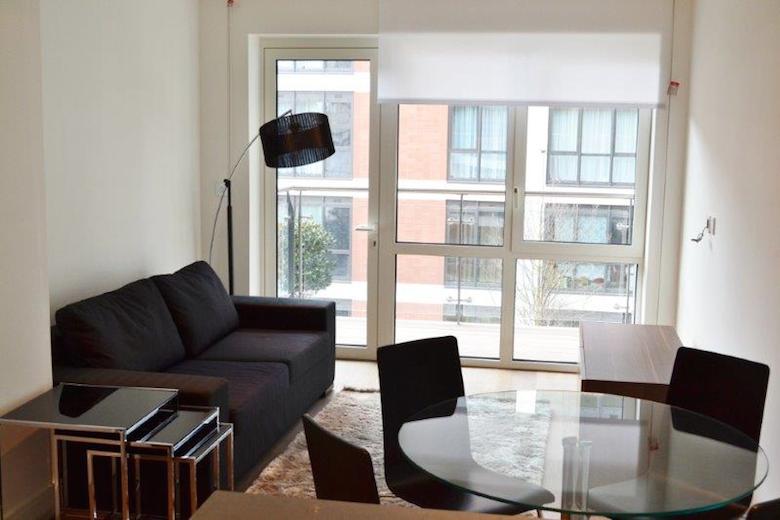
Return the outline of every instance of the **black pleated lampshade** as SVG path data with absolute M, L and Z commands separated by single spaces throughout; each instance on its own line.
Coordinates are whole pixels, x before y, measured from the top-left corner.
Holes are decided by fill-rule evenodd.
M 309 112 L 283 116 L 268 122 L 260 128 L 260 135 L 263 147 L 266 165 L 270 167 L 283 168 L 301 166 L 323 160 L 335 153 L 328 118 L 325 114 Z

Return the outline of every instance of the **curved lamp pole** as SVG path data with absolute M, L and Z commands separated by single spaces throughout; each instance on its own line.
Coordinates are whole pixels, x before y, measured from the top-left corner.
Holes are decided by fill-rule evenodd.
M 270 121 L 261 126 L 257 133 L 248 143 L 224 180 L 224 189 L 221 194 L 213 222 L 209 250 L 209 261 L 211 265 L 216 228 L 223 201 L 227 195 L 227 232 L 229 293 L 234 295 L 234 263 L 233 240 L 232 195 L 232 179 L 239 165 L 254 143 L 260 138 L 263 146 L 265 165 L 274 168 L 284 168 L 301 166 L 323 160 L 335 153 L 328 118 L 326 114 L 310 112 L 295 114 L 290 110 L 278 118 Z

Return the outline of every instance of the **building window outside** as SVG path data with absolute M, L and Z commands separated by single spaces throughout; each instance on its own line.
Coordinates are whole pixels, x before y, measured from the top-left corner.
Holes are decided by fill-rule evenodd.
M 322 226 L 330 236 L 332 241 L 330 249 L 330 253 L 334 260 L 334 267 L 331 276 L 334 281 L 349 281 L 351 277 L 351 240 L 352 218 L 352 199 L 348 197 L 323 197 L 303 196 L 301 200 L 301 217 L 310 219 Z
M 596 294 L 600 293 L 615 294 L 633 293 L 634 285 L 632 281 L 632 267 L 625 264 L 610 263 L 558 262 L 555 265 L 560 274 L 557 291 L 561 293 L 579 293 Z
M 502 279 L 501 259 L 466 257 L 446 257 L 445 262 L 444 281 L 446 287 L 475 288 L 491 289 L 500 288 Z
M 458 182 L 470 182 L 503 183 L 506 176 L 508 111 L 507 107 L 495 106 L 454 106 L 450 108 L 449 125 L 449 157 L 448 180 Z
M 544 210 L 544 241 L 576 243 L 626 245 L 631 244 L 631 208 L 627 206 L 606 206 L 575 204 L 568 204 L 546 203 Z
M 638 127 L 638 109 L 593 109 L 559 108 L 549 110 L 549 131 L 548 142 L 547 185 L 582 186 L 634 186 L 635 179 Z
M 503 243 L 503 221 L 504 207 L 501 203 L 449 200 L 446 205 L 447 218 L 446 243 L 450 244 L 499 246 Z M 495 259 L 447 257 L 445 264 L 445 286 L 456 286 L 460 280 L 461 287 L 475 288 L 479 287 L 490 288 L 500 286 L 501 280 L 500 261 Z
M 477 201 L 447 200 L 446 205 L 446 244 L 474 245 L 499 246 L 503 244 L 504 219 L 504 203 Z
M 320 112 L 328 115 L 334 146 L 337 152 L 326 160 L 300 167 L 278 169 L 279 177 L 320 177 L 340 179 L 352 179 L 352 154 L 353 92 L 317 91 L 278 91 L 277 111 L 281 114 L 290 109 L 293 113 L 312 112 Z M 351 67 L 351 62 L 334 62 L 338 63 L 348 63 Z M 296 67 L 300 61 L 295 61 Z

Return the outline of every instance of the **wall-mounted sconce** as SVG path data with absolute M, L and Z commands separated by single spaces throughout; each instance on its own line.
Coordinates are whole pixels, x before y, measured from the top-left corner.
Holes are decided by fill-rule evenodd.
M 714 236 L 715 232 L 716 221 L 715 217 L 711 216 L 707 218 L 705 226 L 697 236 L 691 239 L 692 242 L 699 243 L 704 238 L 705 234 L 709 233 L 710 235 Z

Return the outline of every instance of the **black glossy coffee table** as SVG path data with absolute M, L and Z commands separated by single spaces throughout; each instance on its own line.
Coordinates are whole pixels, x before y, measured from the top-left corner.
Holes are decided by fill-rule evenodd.
M 128 462 L 128 441 L 135 439 L 146 429 L 153 428 L 178 410 L 178 394 L 177 390 L 95 386 L 75 384 L 61 384 L 10 412 L 0 418 L 0 425 L 23 426 L 50 430 L 51 444 L 51 476 L 54 489 L 54 510 L 56 519 L 61 518 L 63 501 L 62 488 L 63 478 L 67 480 L 67 464 L 61 461 L 65 443 L 72 442 L 99 444 L 116 453 L 119 466 L 121 497 L 119 509 L 124 520 L 130 520 L 130 510 L 128 488 L 129 483 Z
M 113 505 L 124 520 L 130 520 L 130 462 L 137 464 L 146 458 L 165 462 L 168 470 L 168 518 L 175 518 L 178 467 L 183 464 L 190 466 L 190 513 L 197 508 L 197 487 L 195 466 L 202 460 L 211 455 L 216 484 L 219 488 L 219 449 L 223 442 L 227 445 L 228 487 L 233 487 L 233 425 L 219 422 L 219 408 L 186 408 L 178 406 L 178 390 L 145 388 L 97 386 L 66 383 L 57 386 L 1 417 L 0 424 L 45 429 L 50 431 L 52 480 L 54 491 L 55 518 L 60 519 L 67 504 L 67 494 L 63 495 L 62 489 L 68 478 L 65 446 L 70 442 L 89 446 L 86 450 L 90 517 L 95 518 L 97 514 L 94 486 L 93 459 L 101 456 L 110 458 L 113 470 L 118 465 L 120 497 Z M 140 472 L 135 470 L 136 514 L 140 512 L 139 489 L 141 485 L 139 478 Z M 2 515 L 2 506 L 0 502 L 0 519 Z

